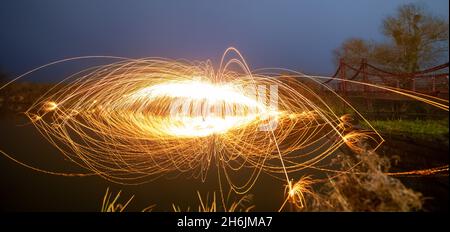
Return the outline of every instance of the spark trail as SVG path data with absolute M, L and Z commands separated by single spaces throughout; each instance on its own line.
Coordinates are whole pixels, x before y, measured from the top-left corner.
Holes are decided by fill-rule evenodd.
M 314 181 L 309 177 L 294 183 L 288 174 L 308 169 L 334 172 L 317 166 L 344 144 L 356 151 L 362 149 L 360 141 L 369 141 L 374 151 L 385 141 L 375 129 L 348 132 L 345 120 L 334 112 L 316 90 L 298 80 L 305 80 L 328 89 L 317 78 L 293 71 L 288 75 L 270 74 L 252 72 L 237 49 L 230 48 L 223 54 L 218 71 L 214 69 L 210 62 L 194 62 L 170 60 L 161 58 L 129 59 L 121 58 L 119 62 L 83 70 L 65 79 L 37 100 L 25 113 L 43 136 L 69 159 L 91 173 L 120 184 L 140 184 L 171 173 L 187 173 L 205 180 L 212 161 L 218 166 L 219 178 L 224 178 L 229 187 L 237 193 L 244 194 L 252 188 L 261 172 L 285 176 L 287 197 L 296 205 L 304 206 L 304 193 Z M 397 89 L 375 86 L 370 86 L 409 96 L 448 111 L 448 103 Z M 333 92 L 338 99 L 369 125 L 368 121 L 347 101 Z M 9 158 L 23 165 L 29 166 L 2 152 Z M 230 55 L 236 55 L 230 59 L 226 57 Z

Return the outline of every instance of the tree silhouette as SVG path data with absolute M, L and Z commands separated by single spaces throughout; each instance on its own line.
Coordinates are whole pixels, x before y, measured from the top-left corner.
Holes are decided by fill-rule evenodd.
M 363 58 L 380 67 L 395 72 L 414 72 L 442 62 L 443 58 L 448 58 L 448 22 L 442 18 L 433 15 L 425 10 L 417 4 L 406 4 L 399 7 L 395 15 L 386 17 L 383 21 L 382 28 L 382 33 L 387 37 L 387 42 L 379 43 L 356 38 L 351 38 L 347 40 L 338 48 L 334 52 L 334 61 L 342 58 L 349 64 L 358 63 Z

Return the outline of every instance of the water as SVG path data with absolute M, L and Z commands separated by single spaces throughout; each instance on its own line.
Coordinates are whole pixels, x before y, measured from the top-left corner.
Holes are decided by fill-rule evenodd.
M 2 171 L 0 178 L 0 185 L 2 189 L 0 199 L 1 210 L 6 211 L 100 211 L 103 197 L 107 187 L 114 192 L 122 191 L 121 197 L 123 203 L 135 194 L 134 198 L 127 209 L 135 211 L 139 211 L 150 205 L 157 204 L 153 211 L 172 211 L 172 202 L 184 209 L 196 210 L 199 204 L 196 191 L 200 191 L 203 197 L 208 193 L 212 196 L 212 192 L 216 192 L 217 201 L 219 198 L 219 188 L 216 170 L 213 164 L 205 182 L 186 175 L 163 177 L 149 183 L 134 186 L 130 186 L 112 183 L 98 176 L 78 177 L 70 177 L 56 176 L 35 171 L 21 166 L 1 155 L 0 164 Z M 13 157 L 29 165 L 43 169 L 58 172 L 75 172 L 80 173 L 84 171 L 64 158 L 59 151 L 46 141 L 33 125 L 17 126 L 27 122 L 24 118 L 18 117 L 0 119 L 1 136 L 0 143 L 0 148 Z M 263 173 L 250 193 L 254 195 L 252 203 L 256 205 L 255 211 L 273 211 L 278 209 L 283 201 L 284 182 Z
M 199 203 L 197 195 L 197 190 L 204 196 L 208 193 L 216 192 L 217 201 L 219 198 L 219 186 L 214 163 L 212 165 L 205 182 L 185 175 L 178 176 L 172 175 L 166 176 L 146 184 L 131 186 L 112 183 L 98 176 L 80 177 L 69 177 L 57 176 L 41 173 L 21 166 L 0 155 L 0 167 L 2 171 L 0 178 L 0 185 L 2 189 L 0 197 L 0 207 L 2 211 L 100 211 L 104 194 L 108 187 L 115 193 L 122 189 L 121 202 L 124 202 L 134 195 L 134 199 L 126 209 L 133 211 L 139 211 L 150 205 L 156 204 L 153 211 L 172 211 L 172 204 L 179 205 L 183 209 L 197 210 Z M 32 166 L 51 171 L 60 172 L 83 172 L 85 171 L 64 158 L 56 148 L 49 144 L 33 125 L 21 125 L 27 123 L 26 118 L 17 116 L 13 117 L 3 116 L 0 120 L 0 149 L 17 159 Z M 390 139 L 380 153 L 387 155 L 398 154 L 401 158 L 399 165 L 393 166 L 394 170 L 412 170 L 418 167 L 433 167 L 448 163 L 448 147 L 437 147 L 433 144 L 428 147 L 409 141 L 399 141 Z M 447 177 L 401 178 L 402 182 L 407 186 L 423 193 L 427 198 L 425 205 L 425 211 L 448 211 L 448 175 Z M 284 188 L 285 182 L 282 175 L 279 180 L 263 172 L 250 192 L 253 196 L 252 204 L 256 206 L 255 211 L 277 211 L 284 200 Z M 291 178 L 297 179 L 306 173 L 289 174 Z M 321 177 L 320 173 L 313 173 L 317 177 Z

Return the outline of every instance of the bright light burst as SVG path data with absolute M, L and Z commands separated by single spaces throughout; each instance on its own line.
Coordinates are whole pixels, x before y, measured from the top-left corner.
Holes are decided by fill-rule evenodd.
M 286 174 L 308 168 L 312 168 L 345 143 L 342 121 L 314 91 L 297 79 L 303 78 L 313 82 L 319 81 L 305 75 L 294 77 L 256 73 L 252 73 L 237 50 L 230 48 L 224 53 L 219 69 L 215 71 L 210 63 L 192 63 L 161 59 L 126 60 L 84 71 L 68 78 L 36 102 L 26 113 L 45 137 L 75 163 L 109 180 L 125 184 L 135 184 L 142 183 L 172 172 L 186 172 L 205 179 L 211 163 L 217 165 L 219 174 L 235 192 L 245 193 L 252 187 L 261 172 Z M 368 135 L 379 144 L 384 140 L 376 133 Z M 234 175 L 243 170 L 249 170 L 246 178 Z M 234 51 L 238 58 L 226 59 L 227 55 Z
M 276 110 L 266 109 L 265 105 L 260 102 L 245 95 L 244 90 L 230 84 L 216 84 L 192 80 L 187 81 L 169 81 L 143 88 L 131 94 L 114 106 L 114 110 L 124 110 L 128 109 L 134 105 L 138 105 L 142 109 L 157 108 L 151 103 L 159 104 L 162 98 L 169 98 L 170 103 L 166 101 L 171 108 L 171 115 L 162 121 L 158 126 L 145 124 L 146 120 L 142 118 L 135 123 L 140 127 L 145 128 L 153 133 L 158 133 L 162 136 L 189 137 L 201 137 L 225 133 L 229 130 L 245 126 L 259 119 L 277 115 Z M 251 112 L 235 111 L 236 105 L 244 106 L 246 110 L 255 109 Z M 184 112 L 180 113 L 177 110 L 184 107 Z M 222 112 L 222 107 L 226 109 Z
M 295 72 L 285 75 L 257 72 L 251 72 L 241 55 L 235 48 L 228 48 L 223 56 L 219 68 L 215 71 L 209 61 L 200 63 L 153 58 L 143 59 L 125 59 L 119 62 L 82 71 L 64 80 L 39 99 L 25 113 L 42 134 L 68 158 L 91 172 L 111 181 L 124 184 L 137 184 L 147 182 L 166 174 L 183 172 L 204 179 L 212 163 L 216 165 L 220 183 L 224 180 L 235 193 L 243 194 L 249 191 L 263 171 L 273 175 L 281 175 L 287 184 L 287 200 L 299 207 L 304 207 L 304 196 L 313 182 L 310 177 L 305 177 L 294 184 L 288 174 L 306 169 L 318 169 L 322 171 L 331 171 L 317 165 L 345 144 L 353 150 L 377 149 L 384 140 L 373 127 L 370 131 L 348 131 L 348 117 L 337 115 L 327 103 L 311 88 L 301 80 L 305 80 L 330 90 L 314 77 Z M 359 118 L 370 124 L 358 111 L 337 94 L 331 91 L 348 109 L 352 109 Z M 237 58 L 225 59 L 234 52 Z

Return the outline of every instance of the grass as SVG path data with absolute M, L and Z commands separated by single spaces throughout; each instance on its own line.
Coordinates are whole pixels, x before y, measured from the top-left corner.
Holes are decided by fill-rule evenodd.
M 389 170 L 390 166 L 390 161 L 387 157 L 383 157 L 371 151 L 365 151 L 360 154 L 356 154 L 352 157 L 346 154 L 341 154 L 336 157 L 333 162 L 340 166 L 340 170 L 346 172 L 330 177 L 328 182 L 325 183 L 317 196 L 304 211 L 330 211 L 334 212 L 338 211 L 351 212 L 398 212 L 421 211 L 423 206 L 424 199 L 421 193 L 415 191 L 405 186 L 400 180 L 386 174 Z
M 134 194 L 127 202 L 123 203 L 119 203 L 118 201 L 119 197 L 120 199 L 121 191 L 118 192 L 115 197 L 113 197 L 113 193 L 109 191 L 109 187 L 108 187 L 104 196 L 102 205 L 101 212 L 123 212 L 123 211 L 128 205 L 132 200 L 134 198 Z
M 384 134 L 397 135 L 404 135 L 410 137 L 419 139 L 434 140 L 438 139 L 439 140 L 447 139 L 449 134 L 449 122 L 447 118 L 443 120 L 375 120 L 369 121 L 375 129 Z M 365 123 L 361 125 L 365 128 L 369 126 Z
M 197 191 L 197 195 L 199 200 L 198 212 L 218 212 L 223 210 L 225 212 L 248 212 L 252 210 L 255 206 L 250 204 L 254 195 L 249 194 L 245 195 L 236 201 L 231 202 L 229 206 L 224 205 L 220 206 L 216 197 L 216 193 L 214 191 L 211 199 L 207 193 L 206 198 L 202 197 L 199 191 Z M 172 205 L 174 212 L 188 212 L 192 210 L 189 206 L 186 210 L 181 209 L 181 207 L 174 204 Z M 228 204 L 231 192 L 229 192 L 226 202 L 223 202 L 223 204 Z
M 126 202 L 119 199 L 121 195 L 122 191 L 120 191 L 114 196 L 113 197 L 113 192 L 110 191 L 108 187 L 104 196 L 101 209 L 101 212 L 124 212 L 124 211 L 133 199 L 134 195 L 129 198 Z M 141 212 L 151 212 L 156 205 L 151 205 L 141 210 Z

